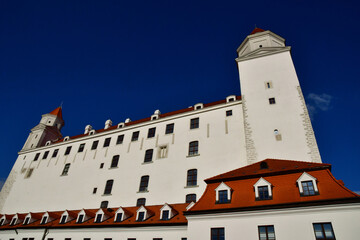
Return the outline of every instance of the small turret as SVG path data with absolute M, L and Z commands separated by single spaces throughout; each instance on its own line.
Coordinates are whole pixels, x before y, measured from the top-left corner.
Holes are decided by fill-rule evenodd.
M 61 138 L 62 136 L 61 132 L 60 132 L 62 128 L 65 124 L 62 118 L 62 108 L 58 107 L 49 113 L 43 114 L 39 124 L 33 128 L 32 128 L 27 140 L 22 150 L 25 150 L 38 147 L 43 146 L 49 141 L 55 141 Z

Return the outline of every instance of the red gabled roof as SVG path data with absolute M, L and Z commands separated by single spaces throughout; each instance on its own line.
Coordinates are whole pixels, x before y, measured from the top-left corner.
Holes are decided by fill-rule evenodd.
M 61 107 L 57 107 L 57 108 L 50 112 L 49 114 L 55 115 L 56 116 L 60 118 L 61 120 L 62 118 L 62 108 Z
M 289 172 L 310 170 L 314 170 L 320 168 L 327 168 L 331 169 L 331 164 L 316 163 L 299 161 L 291 160 L 269 159 L 265 159 L 265 160 L 237 169 L 227 172 L 204 180 L 208 183 L 213 182 L 226 181 L 234 179 L 246 178 L 253 177 L 261 175 L 262 176 L 277 174 L 284 174 Z M 261 167 L 262 165 L 268 168 Z
M 267 159 L 266 160 L 207 179 L 207 187 L 203 195 L 199 200 L 187 213 L 194 214 L 202 212 L 221 211 L 234 210 L 238 211 L 265 208 L 276 208 L 294 206 L 304 206 L 314 204 L 323 204 L 348 201 L 360 202 L 360 196 L 343 186 L 341 182 L 335 179 L 330 172 L 330 164 L 313 163 L 283 160 Z M 320 194 L 310 196 L 301 196 L 297 185 L 297 181 L 304 171 L 317 179 L 317 186 Z M 259 201 L 255 199 L 254 184 L 262 177 L 272 185 L 272 199 Z M 231 203 L 219 204 L 216 203 L 216 188 L 223 182 L 232 189 L 231 198 Z M 265 162 L 269 168 L 264 169 L 260 169 L 260 165 Z
M 261 32 L 262 32 L 266 31 L 260 28 L 255 27 L 255 28 L 250 34 L 250 35 Z

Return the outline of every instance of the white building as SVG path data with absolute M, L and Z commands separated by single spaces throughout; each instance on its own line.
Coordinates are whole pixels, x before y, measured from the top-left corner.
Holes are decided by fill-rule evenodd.
M 111 120 L 106 120 L 104 129 L 94 130 L 89 124 L 82 135 L 63 137 L 60 131 L 64 124 L 61 107 L 43 116 L 39 124 L 33 128 L 0 194 L 0 239 L 131 239 L 225 239 L 235 239 L 241 231 L 249 230 L 246 239 L 274 239 L 271 234 L 275 224 L 277 239 L 289 239 L 291 232 L 283 233 L 287 229 L 292 229 L 286 216 L 290 219 L 299 216 L 299 221 L 291 226 L 303 233 L 302 226 L 307 220 L 316 224 L 324 212 L 336 212 L 332 216 L 340 220 L 325 219 L 319 224 L 337 222 L 339 226 L 333 226 L 336 235 L 341 233 L 342 239 L 349 239 L 359 226 L 355 223 L 344 226 L 350 217 L 359 216 L 359 196 L 353 193 L 334 196 L 325 195 L 320 191 L 313 197 L 290 199 L 283 195 L 286 206 L 276 207 L 278 203 L 265 213 L 261 207 L 256 211 L 247 211 L 254 201 L 248 201 L 244 209 L 234 209 L 232 205 L 242 200 L 234 198 L 223 204 L 218 204 L 218 190 L 229 197 L 241 191 L 231 186 L 232 178 L 221 179 L 215 192 L 209 190 L 214 184 L 207 185 L 204 180 L 231 170 L 263 165 L 266 158 L 296 160 L 291 162 L 279 160 L 295 172 L 299 165 L 309 164 L 310 168 L 330 168 L 327 164 L 322 164 L 312 127 L 290 53 L 290 47 L 285 46 L 285 40 L 274 33 L 256 28 L 243 42 L 237 50 L 242 97 L 231 95 L 222 100 L 208 104 L 198 103 L 191 107 L 168 113 L 162 113 L 157 109 L 149 118 L 133 121 L 129 119 L 113 125 Z M 324 204 L 312 205 L 310 199 L 321 196 L 321 201 L 344 198 L 340 205 L 335 201 L 331 202 L 335 207 L 323 207 Z M 260 186 L 268 186 L 268 194 L 272 195 L 272 183 L 256 173 Z M 247 197 L 255 200 L 254 189 L 248 189 L 245 193 Z M 274 184 L 273 199 L 267 199 L 270 204 L 275 198 L 279 185 Z M 308 202 L 306 206 L 310 214 L 304 216 L 303 202 Z M 305 175 L 316 189 L 314 177 Z M 267 168 L 271 173 L 264 171 L 265 175 L 282 173 Z M 271 224 L 264 223 L 267 218 L 278 219 Z M 265 229 L 266 236 L 257 234 Z M 302 189 L 300 180 L 297 189 Z M 329 225 L 315 225 L 323 228 Z M 311 236 L 307 228 L 306 236 Z M 327 189 L 328 184 L 320 185 Z

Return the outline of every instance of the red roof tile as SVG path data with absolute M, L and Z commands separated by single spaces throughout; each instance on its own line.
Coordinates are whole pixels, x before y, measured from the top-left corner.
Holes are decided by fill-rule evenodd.
M 48 114 L 50 114 L 54 115 L 60 118 L 61 120 L 62 118 L 62 109 L 63 108 L 59 107 L 55 109 Z

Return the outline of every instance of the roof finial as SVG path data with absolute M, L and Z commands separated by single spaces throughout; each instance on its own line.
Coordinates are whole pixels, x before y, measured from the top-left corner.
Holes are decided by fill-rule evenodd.
M 63 103 L 63 101 L 61 101 L 61 103 L 59 107 L 62 109 Z
M 257 25 L 255 23 L 255 28 L 257 28 Z

